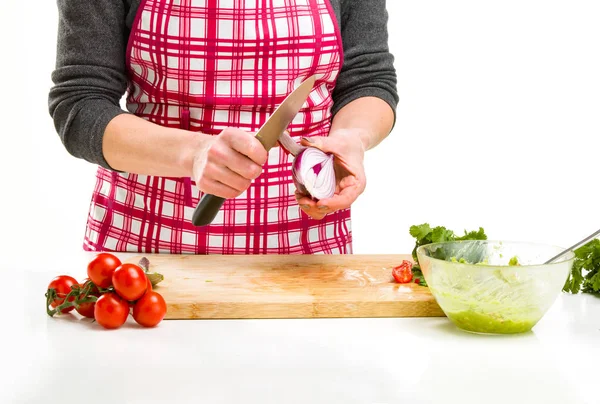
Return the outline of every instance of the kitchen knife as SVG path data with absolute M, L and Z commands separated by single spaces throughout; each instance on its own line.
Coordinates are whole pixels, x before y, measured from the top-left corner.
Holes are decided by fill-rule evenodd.
M 292 92 L 285 99 L 257 132 L 256 137 L 267 151 L 277 144 L 279 138 L 297 114 L 308 97 L 313 88 L 316 78 L 314 75 L 304 81 Z M 204 226 L 209 224 L 214 220 L 225 200 L 226 199 L 209 194 L 204 195 L 193 213 L 192 222 L 195 226 Z

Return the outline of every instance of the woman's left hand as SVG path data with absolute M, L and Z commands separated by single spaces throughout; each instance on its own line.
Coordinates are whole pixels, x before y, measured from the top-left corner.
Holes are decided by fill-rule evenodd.
M 365 149 L 358 130 L 346 129 L 340 129 L 330 132 L 329 137 L 319 137 L 303 138 L 301 142 L 303 146 L 315 147 L 326 153 L 333 153 L 337 184 L 336 191 L 333 197 L 316 202 L 305 195 L 296 191 L 296 199 L 304 212 L 312 218 L 320 220 L 328 214 L 340 210 L 349 208 L 356 199 L 364 192 L 366 185 L 366 178 L 364 168 L 364 155 Z

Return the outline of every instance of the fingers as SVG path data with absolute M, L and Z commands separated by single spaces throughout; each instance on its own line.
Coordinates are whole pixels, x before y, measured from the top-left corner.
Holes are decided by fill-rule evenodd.
M 317 136 L 310 137 L 303 137 L 301 140 L 301 144 L 308 147 L 314 147 L 326 153 L 333 153 L 337 143 L 337 139 L 333 138 Z
M 244 178 L 252 180 L 261 175 L 263 165 L 266 161 L 267 157 L 267 153 L 259 142 L 249 134 L 238 129 L 228 128 L 221 133 L 210 147 L 207 153 L 207 166 L 220 166 L 225 167 Z
M 240 192 L 241 193 L 251 186 L 251 179 L 246 178 L 233 171 L 226 167 L 215 165 L 208 165 L 205 170 L 205 175 L 227 186 Z
M 342 179 L 339 185 L 339 190 L 333 197 L 321 200 L 317 202 L 302 194 L 296 192 L 296 200 L 303 211 L 309 216 L 315 219 L 320 220 L 328 214 L 341 210 L 349 208 L 364 191 L 367 183 L 353 176 L 349 176 Z
M 344 209 L 349 208 L 352 204 L 358 197 L 361 193 L 356 186 L 346 188 L 342 189 L 339 194 L 337 194 L 330 198 L 319 201 L 318 205 L 317 205 L 319 209 L 328 213 L 333 212 Z
M 245 191 L 251 184 L 251 180 L 259 176 L 261 172 L 261 167 L 255 164 L 246 157 L 230 149 L 219 147 L 216 143 L 208 152 L 206 160 L 199 168 L 196 181 L 199 189 L 203 192 L 226 198 L 235 198 Z M 232 169 L 227 166 L 235 166 L 237 169 Z M 229 165 L 224 165 L 224 161 Z
M 258 178 L 262 172 L 262 166 L 257 164 L 246 156 L 230 148 L 225 147 L 224 150 L 220 151 L 217 156 L 213 156 L 212 164 L 223 166 L 236 173 L 244 178 L 251 180 Z
M 308 197 L 296 191 L 295 196 L 298 203 L 303 212 L 307 214 L 310 217 L 317 220 L 321 220 L 326 216 L 327 212 L 317 206 L 317 203 Z
M 233 149 L 239 153 L 247 157 L 256 164 L 260 166 L 264 165 L 266 163 L 268 156 L 267 152 L 259 141 L 252 135 L 242 130 L 234 128 L 226 128 L 219 136 Z
M 364 191 L 366 186 L 366 182 L 353 176 L 350 176 L 343 178 L 339 185 L 340 189 L 339 193 L 336 193 L 333 197 L 321 200 L 316 204 L 320 209 L 328 213 L 349 208 Z
M 243 191 L 241 192 L 222 183 L 210 178 L 202 177 L 197 184 L 198 188 L 202 191 L 207 194 L 211 194 L 223 198 L 230 199 L 235 198 L 240 195 Z
M 203 192 L 226 198 L 235 198 L 249 188 L 252 180 L 260 176 L 262 172 L 262 167 L 267 161 L 267 152 L 259 141 L 250 134 L 239 129 L 227 128 L 209 142 L 206 147 L 199 152 L 194 161 L 193 174 L 198 186 Z

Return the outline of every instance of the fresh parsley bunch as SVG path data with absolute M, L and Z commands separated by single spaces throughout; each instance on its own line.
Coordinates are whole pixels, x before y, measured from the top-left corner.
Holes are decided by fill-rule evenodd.
M 576 257 L 572 269 L 571 273 L 563 289 L 563 291 L 575 294 L 581 292 L 600 295 L 600 239 L 595 239 L 585 245 L 574 251 Z
M 419 225 L 410 226 L 410 233 L 416 240 L 415 246 L 412 252 L 412 256 L 415 263 L 413 267 L 413 275 L 421 281 L 420 285 L 426 285 L 420 266 L 419 266 L 416 252 L 417 248 L 423 245 L 434 243 L 452 241 L 475 240 L 486 240 L 487 238 L 483 228 L 480 227 L 479 230 L 469 232 L 465 231 L 463 236 L 458 236 L 452 231 L 444 227 L 440 226 L 433 228 L 427 223 Z

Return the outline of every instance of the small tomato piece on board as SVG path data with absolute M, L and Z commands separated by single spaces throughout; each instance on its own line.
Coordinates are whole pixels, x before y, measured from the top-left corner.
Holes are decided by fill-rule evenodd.
M 129 301 L 134 301 L 139 299 L 146 293 L 148 280 L 146 275 L 142 268 L 134 264 L 129 264 L 125 263 L 118 267 L 114 272 L 112 276 L 112 283 L 117 293 L 123 298 Z
M 115 270 L 121 265 L 121 261 L 114 255 L 107 253 L 100 253 L 88 264 L 87 271 L 88 276 L 92 281 L 95 284 L 99 287 L 105 289 L 111 286 L 112 282 L 112 276 Z
M 55 308 L 63 303 L 67 295 L 71 290 L 71 286 L 79 284 L 73 277 L 65 275 L 61 275 L 54 278 L 49 284 L 47 289 L 55 289 L 57 297 L 50 304 L 52 308 Z M 71 306 L 61 310 L 62 313 L 67 313 L 73 310 L 75 306 Z M 75 300 L 75 296 L 69 297 L 69 302 Z
M 99 298 L 95 304 L 94 315 L 95 320 L 102 326 L 107 329 L 115 329 L 121 327 L 126 321 L 129 314 L 129 307 L 128 302 L 123 299 L 115 293 L 106 293 Z
M 81 315 L 88 318 L 94 318 L 95 302 L 86 302 L 88 303 L 83 303 L 78 306 L 75 310 Z M 81 290 L 84 290 L 86 286 L 90 283 L 91 284 L 91 288 L 88 296 L 100 297 L 100 293 L 96 285 L 90 281 L 86 279 L 80 286 Z M 79 299 L 83 299 L 83 294 L 79 295 Z
M 166 314 L 167 308 L 164 298 L 158 293 L 153 291 L 148 291 L 141 299 L 137 301 L 133 309 L 133 319 L 139 324 L 145 327 L 153 327 L 162 321 Z
M 397 283 L 410 283 L 413 277 L 412 270 L 412 263 L 404 259 L 403 262 L 392 270 L 392 274 Z

